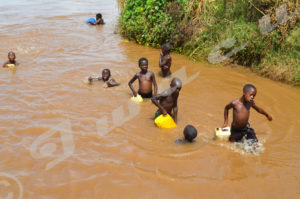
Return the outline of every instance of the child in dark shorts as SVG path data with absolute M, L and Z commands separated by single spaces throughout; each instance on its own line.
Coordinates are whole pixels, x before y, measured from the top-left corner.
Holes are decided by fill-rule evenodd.
M 142 98 L 150 98 L 153 96 L 152 93 L 153 93 L 152 89 L 152 85 L 153 83 L 154 90 L 154 97 L 157 93 L 157 84 L 156 82 L 154 73 L 150 71 L 148 71 L 148 60 L 145 58 L 140 58 L 138 62 L 141 71 L 135 74 L 128 84 L 135 98 L 137 95 L 137 94 L 141 95 Z M 138 92 L 136 92 L 132 85 L 133 82 L 138 79 L 139 81 L 139 87 Z
M 250 114 L 250 107 L 254 108 L 257 112 L 262 114 L 266 116 L 269 121 L 272 121 L 272 117 L 268 114 L 261 108 L 256 105 L 254 101 L 255 95 L 256 97 L 257 90 L 255 86 L 251 84 L 246 84 L 243 89 L 243 96 L 238 99 L 234 100 L 227 105 L 226 106 L 224 112 L 224 123 L 223 128 L 228 126 L 228 110 L 232 108 L 233 108 L 233 121 L 231 125 L 231 134 L 229 138 L 230 142 L 235 142 L 240 141 L 245 135 L 245 137 L 248 141 L 249 139 L 253 141 L 253 143 L 257 143 L 258 141 L 255 132 L 250 126 L 249 122 L 248 122 Z

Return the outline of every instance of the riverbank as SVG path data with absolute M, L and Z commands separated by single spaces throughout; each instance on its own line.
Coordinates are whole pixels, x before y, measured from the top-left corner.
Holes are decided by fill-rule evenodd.
M 213 1 L 195 0 L 179 0 L 175 1 L 157 0 L 140 1 L 130 0 L 122 0 L 122 11 L 120 19 L 120 26 L 121 34 L 127 38 L 145 46 L 159 47 L 164 43 L 170 42 L 173 46 L 173 51 L 187 56 L 194 60 L 201 61 L 205 60 L 215 64 L 233 63 L 247 67 L 259 74 L 270 78 L 274 80 L 280 81 L 296 85 L 300 85 L 300 42 L 299 38 L 300 32 L 300 8 L 298 2 L 265 0 L 263 1 L 239 1 L 217 0 Z M 244 45 L 243 49 L 239 50 L 228 59 L 217 57 L 216 52 L 224 55 L 240 47 Z M 268 23 L 268 16 L 270 16 L 270 26 L 263 25 Z M 285 17 L 283 13 L 288 13 Z

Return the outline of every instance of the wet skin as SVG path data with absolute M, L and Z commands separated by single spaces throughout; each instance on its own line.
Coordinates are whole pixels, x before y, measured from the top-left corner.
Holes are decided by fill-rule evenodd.
M 144 94 L 148 94 L 148 93 L 152 92 L 152 83 L 154 87 L 154 97 L 157 93 L 157 84 L 155 78 L 154 73 L 150 71 L 148 71 L 148 62 L 146 61 L 142 61 L 140 66 L 139 66 L 141 70 L 139 73 L 135 74 L 133 78 L 130 80 L 128 84 L 133 93 L 133 94 L 136 98 L 137 94 L 132 85 L 132 84 L 137 78 L 139 81 L 139 91 Z
M 9 67 L 6 65 L 10 64 L 13 64 L 18 65 L 18 62 L 15 60 L 16 58 L 15 54 L 13 52 L 9 52 L 8 55 L 8 61 L 6 61 L 3 65 L 3 67 Z
M 159 65 L 161 69 L 163 77 L 165 77 L 171 75 L 170 66 L 171 68 L 172 59 L 170 55 L 170 54 L 167 53 L 162 50 L 160 56 Z
M 160 112 L 164 115 L 168 114 L 167 113 L 174 116 L 174 120 L 177 124 L 177 115 L 178 109 L 177 104 L 179 93 L 181 89 L 181 87 L 176 87 L 176 85 L 172 85 L 171 83 L 171 88 L 168 89 L 164 91 L 160 94 L 156 96 L 155 96 L 151 99 L 154 104 L 159 108 Z
M 95 78 L 89 77 L 88 79 L 89 83 L 92 83 L 94 81 L 101 81 L 105 82 L 104 87 L 111 87 L 121 85 L 112 78 L 110 80 L 111 75 L 110 71 L 106 70 L 103 70 L 102 73 L 102 77 Z
M 271 121 L 272 117 L 268 114 L 261 108 L 256 105 L 254 101 L 257 91 L 251 88 L 246 92 L 244 94 L 241 98 L 234 100 L 227 105 L 226 106 L 224 112 L 224 123 L 223 128 L 228 126 L 228 110 L 232 108 L 233 108 L 233 119 L 232 126 L 238 129 L 243 129 L 248 123 L 249 118 L 250 114 L 250 109 L 251 107 L 255 109 L 258 112 L 266 116 L 269 121 Z

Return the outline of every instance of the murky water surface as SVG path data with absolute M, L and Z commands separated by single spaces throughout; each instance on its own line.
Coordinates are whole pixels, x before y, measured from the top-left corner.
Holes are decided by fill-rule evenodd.
M 125 41 L 116 33 L 118 14 L 118 4 L 113 0 L 89 0 L 85 1 L 35 0 L 31 1 L 12 0 L 0 2 L 0 52 L 1 62 L 5 61 L 9 50 L 14 50 L 21 65 L 15 70 L 0 68 L 0 198 L 73 198 L 237 198 L 300 198 L 300 90 L 259 77 L 245 69 L 237 68 L 208 66 L 200 63 L 194 63 L 181 56 L 172 54 L 173 60 L 172 71 L 183 80 L 185 84 L 179 96 L 179 126 L 173 130 L 160 130 L 154 126 L 153 117 L 156 108 L 149 100 L 139 105 L 129 103 L 130 91 L 127 85 L 128 80 L 138 71 L 137 62 L 138 58 L 146 56 L 149 60 L 149 69 L 155 72 L 158 83 L 163 90 L 169 82 L 158 75 L 159 70 L 158 66 L 159 50 L 136 45 Z M 255 102 L 273 116 L 273 122 L 268 122 L 266 118 L 252 110 L 250 122 L 265 150 L 256 155 L 247 153 L 230 143 L 213 140 L 213 129 L 223 124 L 223 109 L 228 102 L 241 96 L 244 83 L 254 83 L 259 90 Z M 100 82 L 91 86 L 84 83 L 84 79 L 91 74 L 99 74 L 103 68 L 111 68 L 113 77 L 121 83 L 120 87 L 105 89 Z M 192 124 L 198 128 L 197 142 L 190 145 L 178 145 L 173 142 L 182 136 L 183 127 L 188 124 Z M 98 12 L 102 12 L 106 25 L 97 27 L 85 25 L 85 20 L 93 16 Z

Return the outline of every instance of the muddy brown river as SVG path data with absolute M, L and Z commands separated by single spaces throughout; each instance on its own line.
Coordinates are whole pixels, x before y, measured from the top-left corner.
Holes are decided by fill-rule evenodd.
M 158 58 L 160 50 L 138 45 L 123 38 L 117 32 L 119 10 L 118 3 L 114 0 L 89 0 L 85 1 L 57 0 L 12 0 L 0 2 L 0 62 L 6 62 L 8 51 L 14 50 L 21 65 L 14 70 L 0 67 L 0 198 L 48 199 L 135 198 L 151 199 L 200 198 L 225 199 L 258 198 L 265 199 L 300 198 L 300 90 L 296 88 L 258 76 L 247 69 L 239 67 L 223 67 L 194 62 L 181 55 L 171 54 L 173 60 L 172 71 L 174 75 L 182 79 L 184 84 L 179 97 L 178 128 L 170 130 L 163 130 L 155 127 L 153 119 L 156 108 L 149 99 L 140 104 L 136 104 L 129 101 L 131 93 L 127 83 L 138 70 L 137 61 L 140 57 L 147 57 L 149 61 L 149 69 L 155 73 L 160 90 L 167 88 L 170 81 L 159 76 Z M 255 99 L 257 105 L 265 109 L 273 118 L 272 122 L 251 109 L 250 123 L 264 147 L 259 153 L 249 153 L 235 145 L 224 141 L 214 140 L 214 128 L 222 126 L 224 106 L 232 100 L 242 95 L 242 86 L 247 83 L 253 83 L 259 90 Z M 84 83 L 89 75 L 100 75 L 100 71 L 105 68 L 110 68 L 115 79 L 120 82 L 122 86 L 106 89 L 100 82 L 90 85 Z M 182 137 L 183 128 L 188 124 L 194 125 L 199 132 L 195 143 L 186 145 L 174 144 L 175 140 Z M 100 11 L 106 23 L 104 26 L 88 26 L 85 21 Z M 232 110 L 229 117 L 232 122 Z

